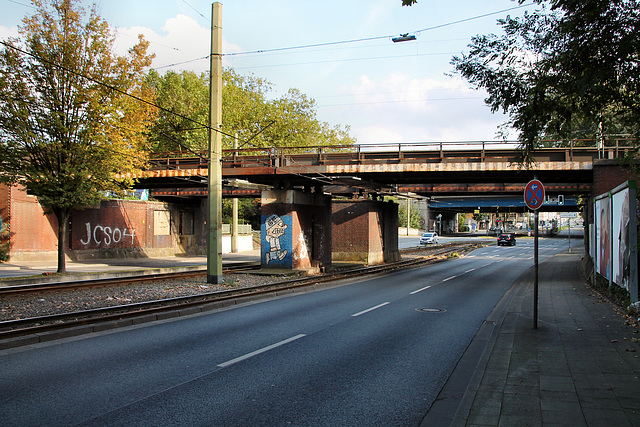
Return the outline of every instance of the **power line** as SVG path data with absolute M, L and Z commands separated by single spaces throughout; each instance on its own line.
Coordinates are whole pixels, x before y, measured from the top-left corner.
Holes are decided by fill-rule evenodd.
M 330 104 L 326 105 L 318 104 L 317 108 L 335 107 L 348 106 L 363 105 L 386 104 L 414 103 L 426 103 L 434 101 L 452 101 L 461 100 L 480 99 L 484 99 L 484 97 L 479 97 L 462 97 L 440 98 L 419 99 L 411 100 L 387 101 L 368 102 L 354 103 Z
M 13 0 L 6 0 L 12 3 L 31 8 L 36 9 L 36 7 L 32 5 L 28 4 L 27 4 Z
M 163 68 L 167 68 L 179 65 L 183 65 L 183 64 L 195 62 L 203 60 L 208 60 L 210 56 L 211 55 L 206 56 L 194 59 L 184 61 L 166 65 L 156 67 L 152 67 L 153 69 L 158 70 Z
M 155 45 L 160 46 L 176 51 L 180 52 L 182 50 L 181 49 L 154 41 L 150 40 L 147 40 L 149 43 Z M 130 34 L 126 34 L 128 33 L 122 31 L 121 28 L 116 28 L 116 34 L 136 39 L 138 39 L 138 34 L 134 35 Z
M 500 11 L 492 12 L 481 15 L 447 23 L 438 25 L 415 31 L 415 33 L 419 33 L 424 31 L 428 31 L 462 23 L 467 22 L 474 20 L 483 18 L 497 14 L 506 12 L 526 7 L 533 5 L 535 3 L 528 3 L 518 6 L 501 10 Z
M 46 63 L 72 74 L 90 81 L 145 104 L 159 109 L 160 110 L 193 123 L 204 128 L 221 133 L 221 134 L 230 137 L 234 135 L 228 134 L 221 130 L 213 127 L 207 124 L 203 124 L 189 117 L 185 116 L 163 107 L 150 101 L 131 94 L 99 80 L 70 69 L 64 66 L 49 60 L 45 59 L 34 54 L 26 51 L 4 41 L 0 40 L 0 44 L 1 44 L 8 48 L 13 49 L 23 54 L 31 57 L 41 62 Z
M 317 61 L 299 62 L 295 63 L 279 64 L 264 65 L 244 67 L 233 67 L 235 70 L 252 69 L 287 66 L 306 65 L 312 65 L 326 63 L 351 62 L 357 61 L 391 59 L 425 56 L 450 55 L 454 55 L 459 52 L 439 52 L 437 53 L 409 54 L 405 55 L 382 56 L 357 58 L 336 59 Z
M 185 0 L 182 1 L 204 19 L 210 23 L 211 22 L 210 18 L 209 18 L 204 15 L 194 7 Z
M 385 35 L 365 38 L 328 42 L 304 45 L 286 47 L 278 48 L 257 50 L 244 52 L 238 52 L 222 54 L 224 56 L 233 56 L 254 54 L 305 49 L 324 46 L 330 46 L 343 44 L 354 43 L 383 39 L 389 39 L 397 35 Z M 426 28 L 409 33 L 419 33 L 458 24 L 487 17 L 493 15 L 515 10 L 533 5 L 535 3 L 527 3 L 518 6 L 463 19 Z

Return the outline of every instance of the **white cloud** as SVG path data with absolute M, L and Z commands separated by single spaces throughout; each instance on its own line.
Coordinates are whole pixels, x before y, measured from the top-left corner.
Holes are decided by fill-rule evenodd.
M 470 88 L 467 82 L 457 77 L 416 77 L 415 73 L 396 71 L 380 75 L 374 74 L 375 70 L 355 77 L 352 84 L 344 83 L 350 79 L 348 72 L 338 76 L 329 72 L 338 66 L 332 63 L 305 74 L 303 80 L 297 80 L 300 75 L 283 75 L 280 89 L 284 91 L 289 87 L 298 86 L 304 92 L 313 87 L 317 91 L 325 90 L 324 94 L 315 98 L 318 102 L 320 119 L 331 124 L 349 125 L 353 136 L 361 143 L 407 143 L 411 142 L 489 140 L 495 139 L 498 126 L 507 120 L 503 115 L 493 115 L 483 101 L 485 94 Z M 179 65 L 158 69 L 163 72 L 169 69 L 202 72 L 210 67 L 207 59 L 193 60 L 208 56 L 210 48 L 210 29 L 200 26 L 197 21 L 184 15 L 178 15 L 167 20 L 160 33 L 145 27 L 118 28 L 118 53 L 124 54 L 129 47 L 136 43 L 138 33 L 142 33 L 151 42 L 150 50 L 156 54 L 154 68 L 175 64 Z M 239 45 L 232 44 L 223 38 L 223 51 L 227 53 L 244 51 Z M 371 20 L 375 21 L 377 13 L 385 8 L 381 2 L 378 10 L 371 10 Z M 224 66 L 233 66 L 234 56 L 224 57 Z M 422 75 L 428 75 L 426 69 Z
M 138 34 L 143 34 L 150 43 L 149 51 L 156 54 L 153 64 L 154 68 L 158 67 L 161 72 L 170 69 L 177 71 L 190 70 L 200 73 L 209 69 L 209 61 L 205 58 L 210 54 L 211 34 L 210 28 L 201 27 L 197 21 L 187 16 L 179 14 L 175 17 L 166 20 L 165 24 L 162 28 L 162 35 L 146 27 L 117 28 L 117 36 L 116 50 L 120 55 L 125 54 L 127 50 L 136 43 Z M 240 47 L 227 41 L 223 38 L 223 52 L 235 52 L 240 51 Z
M 10 37 L 16 37 L 18 36 L 18 32 L 17 27 L 7 27 L 0 25 L 0 40 L 5 40 Z
M 351 107 L 343 100 L 343 108 L 357 108 L 358 114 L 351 114 L 355 119 L 351 122 L 352 132 L 360 143 L 396 143 L 441 141 L 493 140 L 499 125 L 506 121 L 505 116 L 491 114 L 489 108 L 483 103 L 484 93 L 469 88 L 466 82 L 458 78 L 444 77 L 440 79 L 430 78 L 416 78 L 404 73 L 392 73 L 381 79 L 375 79 L 367 75 L 361 75 L 357 85 L 340 87 L 340 93 L 349 97 Z
M 398 130 L 391 127 L 378 124 L 374 124 L 369 126 L 365 126 L 357 129 L 358 139 L 366 143 L 385 143 L 399 140 L 404 136 Z

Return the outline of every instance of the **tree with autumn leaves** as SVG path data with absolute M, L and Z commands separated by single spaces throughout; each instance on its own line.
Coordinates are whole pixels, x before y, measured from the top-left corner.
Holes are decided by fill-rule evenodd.
M 29 194 L 35 195 L 46 210 L 55 215 L 58 223 L 58 272 L 66 272 L 65 251 L 71 210 L 93 206 L 102 199 L 119 194 L 134 183 L 126 179 L 145 166 L 150 151 L 206 149 L 208 141 L 208 75 L 189 72 L 159 74 L 152 70 L 147 72 L 154 56 L 147 53 L 148 43 L 141 36 L 126 56 L 118 56 L 113 52 L 114 36 L 107 22 L 99 16 L 96 6 L 87 12 L 77 0 L 34 0 L 37 13 L 24 19 L 17 38 L 0 41 L 0 183 L 23 186 Z M 224 72 L 223 105 L 226 135 L 238 134 L 241 141 L 251 139 L 251 145 L 261 147 L 313 145 L 342 145 L 356 142 L 348 134 L 348 127 L 331 126 L 316 119 L 315 101 L 293 88 L 276 100 L 266 100 L 271 84 L 257 77 L 240 75 L 229 69 Z M 226 138 L 226 146 L 231 147 L 232 139 Z
M 0 53 L 0 183 L 23 185 L 29 194 L 35 195 L 46 210 L 54 214 L 58 223 L 58 272 L 66 272 L 65 252 L 68 223 L 72 209 L 80 209 L 94 205 L 108 194 L 119 193 L 132 183 L 117 178 L 137 170 L 144 164 L 146 147 L 145 129 L 154 121 L 156 109 L 135 99 L 149 96 L 143 81 L 145 68 L 151 64 L 152 56 L 147 53 L 148 43 L 141 37 L 126 57 L 113 54 L 114 36 L 105 20 L 99 16 L 95 7 L 87 13 L 76 0 L 34 0 L 37 11 L 22 21 L 18 38 L 2 41 Z

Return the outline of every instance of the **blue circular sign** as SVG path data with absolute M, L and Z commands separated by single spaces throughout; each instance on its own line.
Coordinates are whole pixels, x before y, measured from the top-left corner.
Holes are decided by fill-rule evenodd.
M 533 179 L 525 186 L 524 195 L 524 199 L 527 206 L 532 210 L 536 210 L 540 208 L 544 202 L 545 194 L 545 190 L 543 185 L 538 179 Z

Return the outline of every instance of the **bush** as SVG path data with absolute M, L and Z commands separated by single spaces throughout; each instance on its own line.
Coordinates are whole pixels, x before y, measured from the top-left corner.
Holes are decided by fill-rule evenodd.
M 629 310 L 630 304 L 631 304 L 629 292 L 625 289 L 615 284 L 609 287 L 609 280 L 600 274 L 596 274 L 596 278 L 594 288 L 603 295 L 620 307 Z
M 0 262 L 8 261 L 9 257 L 10 242 L 9 241 L 9 223 L 4 223 L 0 221 Z

